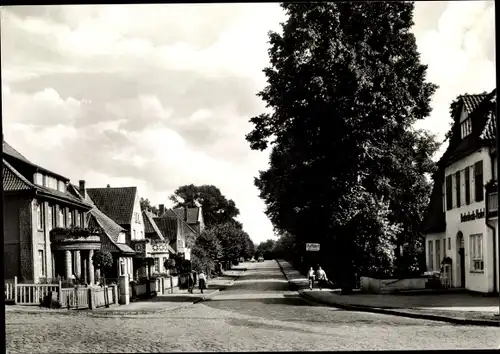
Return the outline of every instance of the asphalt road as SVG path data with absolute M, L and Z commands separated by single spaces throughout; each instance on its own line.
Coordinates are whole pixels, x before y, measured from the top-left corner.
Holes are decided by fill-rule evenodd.
M 155 314 L 136 315 L 123 317 L 96 317 L 89 313 L 53 314 L 36 314 L 6 313 L 6 344 L 8 353 L 75 352 L 143 352 L 204 351 L 365 350 L 430 349 L 497 349 L 500 344 L 500 329 L 491 327 L 457 326 L 443 323 L 367 313 L 345 311 L 306 302 L 295 292 L 291 291 L 275 260 L 261 263 L 245 264 L 248 269 L 232 286 L 220 292 L 210 300 L 183 308 Z

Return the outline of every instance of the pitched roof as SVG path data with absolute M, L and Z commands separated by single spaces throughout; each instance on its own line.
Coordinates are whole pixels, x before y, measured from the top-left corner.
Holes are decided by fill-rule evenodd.
M 29 164 L 34 164 L 30 161 L 20 153 L 11 146 L 4 140 L 2 141 L 3 149 L 3 153 L 13 157 L 17 159 L 21 160 Z
M 16 150 L 4 140 L 2 141 L 3 149 L 3 154 L 12 157 L 25 163 L 35 168 L 48 174 L 56 177 L 60 179 L 65 181 L 69 181 L 70 180 L 66 177 L 54 172 L 40 166 L 32 162 L 25 157 Z
M 484 94 L 468 94 L 459 96 L 462 100 L 465 109 L 468 114 L 472 113 L 479 105 L 488 95 L 487 93 L 482 93 Z
M 188 221 L 188 222 L 184 221 L 183 215 L 184 216 L 185 215 L 184 213 L 180 214 L 176 212 L 182 208 L 180 208 L 176 209 L 169 209 L 164 213 L 162 217 L 172 217 L 180 220 L 183 225 L 186 229 L 196 233 L 196 231 L 189 225 L 189 218 Z M 189 217 L 189 208 L 188 210 L 188 217 Z M 190 223 L 193 224 L 198 222 L 193 222 L 195 223 Z M 191 208 L 194 209 L 198 209 L 196 208 Z
M 3 158 L 3 190 L 6 191 L 34 190 L 36 187 L 16 170 Z
M 176 240 L 177 236 L 177 233 L 178 223 L 176 219 L 171 217 L 154 217 L 153 219 L 156 224 L 158 228 L 161 232 L 164 238 L 170 240 L 170 241 L 175 240 Z
M 89 203 L 75 196 L 68 192 L 63 192 L 56 190 L 43 186 L 37 185 L 32 183 L 27 179 L 12 166 L 8 162 L 3 159 L 3 191 L 9 191 L 34 190 L 43 195 L 53 197 L 74 203 L 84 206 L 90 207 Z
M 483 145 L 488 142 L 481 138 L 483 132 L 488 122 L 493 103 L 496 99 L 496 89 L 488 94 L 468 95 L 460 96 L 461 103 L 469 113 L 469 116 L 472 121 L 472 132 L 464 138 L 461 137 L 461 127 L 457 117 L 454 117 L 455 121 L 449 145 L 447 149 L 441 158 L 439 164 L 449 164 L 462 158 Z M 495 124 L 492 121 L 491 125 Z
M 190 224 L 195 224 L 199 222 L 199 220 L 198 222 L 200 210 L 199 206 L 194 208 L 187 208 L 187 223 Z M 178 208 L 174 209 L 169 209 L 163 214 L 165 215 L 175 217 L 180 217 L 184 222 L 185 218 L 185 209 L 183 208 Z
M 157 238 L 161 240 L 164 240 L 162 233 L 158 227 L 154 220 L 154 214 L 148 211 L 143 211 L 143 217 L 144 221 L 145 233 L 146 235 L 150 234 L 149 235 L 153 234 Z
M 104 233 L 108 236 L 111 241 L 115 243 L 118 241 L 119 235 L 122 231 L 123 232 L 127 231 L 124 229 L 95 206 L 87 215 L 88 219 L 88 228 L 97 228 L 102 229 Z
M 131 223 L 136 194 L 137 194 L 137 187 L 124 187 L 114 188 L 109 187 L 105 188 L 89 188 L 85 190 L 96 206 L 105 214 L 107 215 L 118 224 L 123 225 L 127 225 Z
M 488 119 L 482 132 L 480 138 L 483 140 L 496 140 L 496 112 L 493 105 L 489 114 Z M 492 94 L 490 98 L 490 102 L 494 105 L 496 105 L 496 90 Z

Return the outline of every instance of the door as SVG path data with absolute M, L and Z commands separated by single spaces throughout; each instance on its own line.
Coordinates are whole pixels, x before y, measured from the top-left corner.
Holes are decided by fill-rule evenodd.
M 464 248 L 460 248 L 459 251 L 460 277 L 459 276 L 460 282 L 460 287 L 466 288 L 465 287 L 465 259 Z

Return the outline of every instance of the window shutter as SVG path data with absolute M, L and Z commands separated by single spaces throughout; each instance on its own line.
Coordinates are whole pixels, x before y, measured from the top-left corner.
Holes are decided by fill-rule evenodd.
M 447 210 L 451 210 L 452 208 L 452 176 L 450 175 L 446 177 L 446 204 Z
M 468 205 L 470 204 L 470 170 L 468 167 L 464 170 L 465 174 L 464 178 L 465 180 L 464 182 L 465 186 L 465 204 Z
M 475 189 L 475 202 L 479 202 L 484 200 L 483 179 L 483 162 L 482 160 L 475 163 L 474 167 Z
M 461 171 L 457 171 L 455 175 L 456 185 L 456 203 L 457 207 L 460 207 L 461 205 L 461 180 L 460 175 Z

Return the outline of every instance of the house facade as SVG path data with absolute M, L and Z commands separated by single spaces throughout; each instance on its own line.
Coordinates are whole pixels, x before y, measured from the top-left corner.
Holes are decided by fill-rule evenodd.
M 162 216 L 164 215 L 172 217 L 179 218 L 185 222 L 193 230 L 199 235 L 205 228 L 204 218 L 203 215 L 203 211 L 201 207 L 196 207 L 194 208 L 182 208 L 168 209 L 164 214 L 160 211 L 159 215 Z
M 86 188 L 85 193 L 86 199 L 100 211 L 123 230 L 123 234 L 120 234 L 120 240 L 115 235 L 111 244 L 111 249 L 118 255 L 114 258 L 115 264 L 113 268 L 118 270 L 116 277 L 122 274 L 122 270 L 133 279 L 140 277 L 147 277 L 149 265 L 147 260 L 135 251 L 134 246 L 135 241 L 145 241 L 145 232 L 143 215 L 140 208 L 140 199 L 137 187 L 112 187 L 108 185 L 106 188 Z M 124 254 L 119 257 L 116 249 L 117 247 Z
M 495 120 L 496 90 L 488 94 L 461 96 L 454 113 L 454 124 L 448 148 L 438 163 L 438 170 L 434 176 L 434 187 L 425 221 L 426 233 L 426 262 L 428 271 L 442 271 L 449 272 L 451 286 L 483 293 L 498 292 L 499 281 L 498 258 L 498 238 L 497 199 L 496 190 L 489 188 L 496 182 L 496 171 L 498 158 L 495 149 Z

